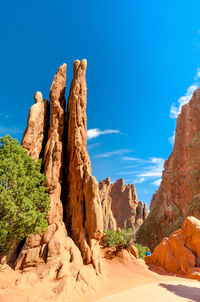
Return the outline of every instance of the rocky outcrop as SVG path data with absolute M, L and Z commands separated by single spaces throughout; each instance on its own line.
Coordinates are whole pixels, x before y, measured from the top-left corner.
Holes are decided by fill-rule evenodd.
M 58 70 L 55 76 L 50 90 L 51 110 L 51 120 L 48 135 L 48 140 L 45 147 L 44 158 L 43 162 L 44 166 L 44 172 L 47 178 L 46 182 L 49 189 L 50 203 L 50 210 L 48 214 L 48 229 L 44 235 L 32 235 L 27 238 L 24 246 L 16 262 L 15 269 L 25 269 L 28 267 L 33 267 L 42 263 L 46 263 L 47 259 L 51 260 L 49 254 L 49 242 L 56 236 L 57 232 L 60 234 L 62 229 L 63 235 L 63 242 L 66 237 L 66 232 L 65 227 L 62 221 L 63 219 L 63 209 L 61 199 L 62 164 L 63 154 L 63 141 L 65 110 L 65 97 L 66 75 L 66 64 L 63 64 Z M 37 119 L 34 124 L 37 128 Z
M 15 269 L 23 272 L 20 277 L 16 280 L 16 285 L 22 287 L 45 278 L 50 280 L 61 280 L 55 289 L 55 293 L 59 292 L 59 297 L 67 294 L 71 291 L 77 291 L 81 293 L 95 287 L 95 279 L 101 272 L 99 249 L 99 241 L 101 238 L 103 227 L 103 221 L 97 181 L 91 174 L 91 168 L 89 156 L 86 150 L 87 138 L 87 120 L 86 116 L 87 90 L 85 76 L 87 61 L 74 61 L 74 76 L 71 85 L 66 115 L 65 110 L 66 64 L 63 64 L 58 70 L 53 80 L 50 91 L 51 109 L 51 119 L 47 142 L 43 138 L 44 152 L 43 163 L 50 200 L 50 210 L 48 214 L 48 227 L 45 234 L 37 234 L 28 236 L 22 249 L 15 263 Z M 32 126 L 32 132 L 35 133 L 39 123 L 40 115 Z M 37 145 L 38 154 L 42 152 Z M 83 264 L 93 264 L 88 267 Z
M 165 236 L 169 236 L 172 232 L 180 227 L 185 217 L 191 214 L 200 219 L 199 202 L 200 185 L 200 110 L 200 89 L 197 89 L 194 93 L 189 103 L 183 106 L 180 114 L 177 119 L 177 123 L 173 150 L 169 158 L 165 161 L 163 174 L 162 175 L 162 181 L 158 190 L 151 200 L 150 213 L 147 219 L 138 232 L 138 241 L 149 246 L 152 250 Z
M 189 278 L 196 279 L 200 280 L 200 221 L 195 218 L 191 216 L 186 218 L 183 224 L 182 228 L 176 231 L 169 238 L 164 238 L 160 244 L 155 248 L 153 254 L 145 257 L 146 264 L 160 266 L 172 273 L 184 275 Z
M 43 162 L 44 164 L 44 172 L 47 178 L 46 184 L 49 189 L 49 194 L 51 201 L 51 209 L 48 215 L 49 224 L 61 222 L 63 217 L 63 209 L 61 199 L 61 187 L 63 167 L 63 136 L 64 132 L 65 112 L 66 101 L 65 98 L 66 76 L 66 64 L 63 64 L 58 70 L 55 76 L 50 89 L 51 111 L 51 119 L 50 126 L 48 134 L 48 140 L 45 149 Z
M 28 117 L 27 126 L 23 136 L 22 143 L 21 143 L 24 149 L 27 150 L 28 154 L 36 160 L 38 160 L 40 156 L 47 138 L 48 129 L 49 125 L 49 120 L 50 110 L 49 101 L 43 100 L 42 93 L 38 91 L 37 91 L 34 96 L 35 103 L 30 109 Z
M 122 178 L 117 180 L 114 184 L 110 184 L 110 179 L 108 178 L 105 180 L 100 182 L 99 185 L 102 207 L 104 215 L 104 229 L 116 229 L 117 227 L 121 229 L 124 228 L 137 228 L 143 223 L 146 218 L 148 214 L 147 209 L 147 205 L 142 203 L 143 202 L 138 202 L 135 186 L 130 184 L 126 185 Z
M 99 191 L 102 209 L 103 217 L 103 229 L 107 231 L 108 230 L 117 230 L 117 224 L 112 212 L 111 207 L 111 197 L 109 196 L 110 186 L 110 178 L 106 178 L 105 180 L 99 182 Z
M 101 237 L 103 229 L 102 216 L 102 211 L 100 201 L 97 180 L 91 175 L 91 166 L 89 156 L 86 149 L 87 141 L 87 119 L 86 115 L 87 95 L 87 90 L 85 74 L 86 73 L 87 61 L 83 59 L 80 63 L 78 60 L 74 62 L 74 74 L 70 89 L 70 93 L 68 101 L 66 129 L 67 133 L 67 143 L 65 152 L 66 160 L 66 203 L 65 207 L 67 228 L 71 236 L 80 249 L 83 257 L 84 263 L 88 264 L 92 262 L 97 270 L 100 262 L 97 258 L 98 250 L 98 243 Z

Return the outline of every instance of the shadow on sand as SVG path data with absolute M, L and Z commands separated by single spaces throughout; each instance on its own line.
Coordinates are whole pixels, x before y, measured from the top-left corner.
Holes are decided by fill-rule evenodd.
M 188 302 L 200 302 L 200 287 L 196 287 L 183 285 L 179 284 L 180 285 L 175 285 L 169 284 L 159 283 L 159 287 L 160 286 L 166 289 L 171 292 L 172 292 L 178 296 L 189 299 Z

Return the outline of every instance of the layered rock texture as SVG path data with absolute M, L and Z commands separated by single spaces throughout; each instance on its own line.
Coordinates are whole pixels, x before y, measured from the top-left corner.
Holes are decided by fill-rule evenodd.
M 147 265 L 151 264 L 162 267 L 168 271 L 177 274 L 185 275 L 186 277 L 200 280 L 200 221 L 191 216 L 186 218 L 181 228 L 176 231 L 168 238 L 164 238 L 160 244 L 155 248 L 153 254 L 144 258 Z
M 148 215 L 147 205 L 142 203 L 143 202 L 138 201 L 135 187 L 133 184 L 126 185 L 122 178 L 117 180 L 114 184 L 110 184 L 110 178 L 109 178 L 99 183 L 99 189 L 100 193 L 104 219 L 104 229 L 129 228 L 138 228 L 144 221 Z
M 200 219 L 199 192 L 200 194 L 200 111 L 200 89 L 197 89 L 194 93 L 189 103 L 183 106 L 180 114 L 177 119 L 177 124 L 175 136 L 175 140 L 173 150 L 169 158 L 165 161 L 161 184 L 158 190 L 151 200 L 150 213 L 147 219 L 138 232 L 138 240 L 152 249 L 166 236 L 169 236 L 172 232 L 180 227 L 185 217 L 192 215 Z
M 54 78 L 50 89 L 51 115 L 50 126 L 48 131 L 49 119 L 48 101 L 43 101 L 41 93 L 35 95 L 36 104 L 32 106 L 29 115 L 27 127 L 21 144 L 36 161 L 42 156 L 44 172 L 46 176 L 46 183 L 49 189 L 50 203 L 51 207 L 48 216 L 48 228 L 45 234 L 29 235 L 15 263 L 15 270 L 21 269 L 23 273 L 16 283 L 20 287 L 29 283 L 46 278 L 50 280 L 62 280 L 55 292 L 63 293 L 76 289 L 80 293 L 92 287 L 97 274 L 101 274 L 101 269 L 99 255 L 99 243 L 103 229 L 102 211 L 100 201 L 97 181 L 91 174 L 90 160 L 86 150 L 87 138 L 87 125 L 86 115 L 87 91 L 85 75 L 86 71 L 87 61 L 74 61 L 74 75 L 70 90 L 67 113 L 65 111 L 66 64 L 61 65 Z M 87 266 L 83 264 L 92 264 Z

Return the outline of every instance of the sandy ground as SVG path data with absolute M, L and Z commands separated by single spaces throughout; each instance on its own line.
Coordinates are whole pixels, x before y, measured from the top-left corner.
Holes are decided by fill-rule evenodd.
M 11 286 L 18 273 L 9 268 L 4 271 L 0 272 L 0 302 L 41 302 L 46 301 L 65 302 L 72 301 L 77 302 L 106 301 L 110 302 L 133 301 L 139 302 L 174 301 L 200 302 L 200 282 L 174 276 L 163 275 L 163 271 L 159 271 L 160 274 L 153 272 L 146 266 L 142 260 L 137 260 L 125 253 L 117 256 L 113 256 L 104 251 L 103 256 L 103 267 L 104 275 L 102 278 L 98 278 L 96 290 L 83 292 L 85 293 L 77 299 L 70 298 L 68 294 L 61 298 L 63 299 L 53 299 L 53 289 L 55 285 L 55 281 L 50 282 L 44 281 L 34 284 L 30 287 L 23 289 L 16 288 Z
M 200 300 L 200 283 L 196 281 L 181 281 L 183 282 L 178 281 L 168 282 L 151 283 L 144 285 L 135 287 L 126 291 L 122 291 L 122 292 L 98 299 L 92 301 L 99 302 L 125 302 L 123 301 L 130 302 L 136 301 L 145 302 L 182 302 L 188 302 L 192 301 L 199 302 Z

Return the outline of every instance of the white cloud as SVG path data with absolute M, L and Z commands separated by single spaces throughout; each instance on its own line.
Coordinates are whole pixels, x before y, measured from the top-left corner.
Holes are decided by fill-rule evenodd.
M 88 150 L 96 148 L 102 144 L 98 143 L 94 143 L 92 144 L 88 144 L 87 147 Z
M 157 157 L 153 157 L 149 159 L 141 159 L 137 158 L 138 162 L 142 162 L 143 164 L 140 171 L 136 170 L 130 171 L 125 171 L 117 173 L 117 174 L 124 175 L 135 175 L 134 178 L 133 183 L 142 183 L 150 179 L 157 179 L 152 183 L 154 186 L 157 182 L 158 185 L 158 178 L 161 179 L 164 163 L 165 160 L 163 158 Z M 139 168 L 136 166 L 135 166 L 135 167 Z
M 110 151 L 112 152 L 107 152 L 95 155 L 94 158 L 106 158 L 117 155 L 121 155 L 132 151 L 128 149 L 119 149 L 121 150 Z
M 4 118 L 9 119 L 11 117 L 6 113 L 2 112 L 1 114 L 0 112 L 0 116 L 2 116 Z
M 170 112 L 170 118 L 175 119 L 176 119 L 179 114 L 181 111 L 182 106 L 188 103 L 190 100 L 194 92 L 198 87 L 198 85 L 196 84 L 192 84 L 187 90 L 185 95 L 180 97 L 178 100 L 179 106 L 178 104 L 178 108 L 174 103 L 171 105 Z M 196 76 L 198 80 L 200 73 L 200 71 L 197 72 L 198 77 Z
M 123 157 L 122 160 L 135 161 L 139 161 L 140 159 L 133 157 Z
M 137 183 L 143 183 L 145 180 L 145 178 L 143 177 L 139 179 L 137 179 L 134 181 L 135 185 Z
M 168 140 L 171 145 L 173 145 L 175 140 L 175 134 L 174 132 L 173 136 L 169 137 Z
M 87 132 L 87 136 L 88 140 L 91 139 L 95 138 L 101 135 L 112 134 L 114 133 L 117 134 L 121 132 L 118 130 L 114 130 L 110 129 L 104 130 L 103 131 L 97 128 L 93 128 L 95 129 L 89 129 Z
M 162 178 L 158 179 L 152 182 L 151 184 L 157 187 L 160 185 L 162 179 L 160 179 Z

